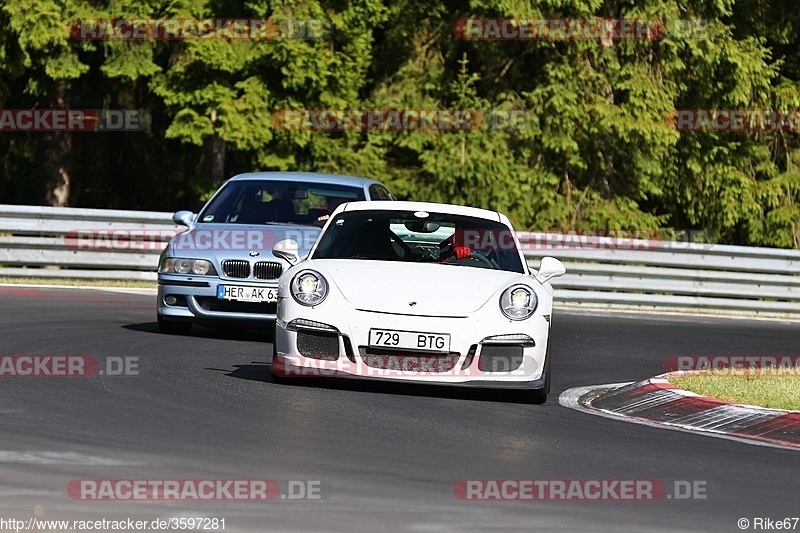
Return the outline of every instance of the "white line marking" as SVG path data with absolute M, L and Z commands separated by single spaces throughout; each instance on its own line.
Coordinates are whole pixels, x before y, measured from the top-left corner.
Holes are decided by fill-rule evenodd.
M 137 463 L 81 454 L 70 452 L 31 451 L 27 452 L 11 450 L 0 450 L 0 463 L 28 464 L 49 465 L 75 465 L 118 466 L 137 465 Z
M 607 317 L 612 313 L 615 317 L 629 318 L 633 320 L 642 319 L 640 320 L 651 319 L 667 322 L 696 322 L 697 318 L 711 319 L 749 321 L 766 321 L 796 326 L 800 318 L 791 316 L 780 315 L 776 316 L 762 316 L 746 314 L 737 311 L 713 313 L 671 308 L 644 309 L 634 308 L 620 308 L 596 306 L 589 304 L 579 304 L 563 302 L 556 300 L 554 304 L 554 308 L 558 315 L 565 314 L 584 316 L 594 316 Z
M 108 292 L 126 293 L 140 295 L 153 295 L 157 294 L 157 288 L 142 287 L 136 288 L 120 287 L 102 286 L 80 285 L 60 285 L 34 284 L 0 283 L 0 287 L 9 287 L 48 289 L 61 289 L 92 290 L 96 290 Z

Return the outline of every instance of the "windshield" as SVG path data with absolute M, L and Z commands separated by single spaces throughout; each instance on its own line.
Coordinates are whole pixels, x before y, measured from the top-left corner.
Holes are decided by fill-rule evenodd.
M 313 255 L 313 259 L 356 259 L 432 263 L 446 265 L 476 267 L 524 273 L 525 269 L 520 258 L 512 230 L 502 223 L 474 217 L 424 212 L 386 211 L 353 211 L 340 213 L 323 234 Z
M 337 185 L 304 183 L 293 181 L 259 180 L 229 181 L 222 189 L 204 208 L 198 216 L 198 223 L 229 223 L 252 224 L 280 223 L 323 226 L 336 207 L 345 202 L 365 200 L 364 192 L 360 188 Z

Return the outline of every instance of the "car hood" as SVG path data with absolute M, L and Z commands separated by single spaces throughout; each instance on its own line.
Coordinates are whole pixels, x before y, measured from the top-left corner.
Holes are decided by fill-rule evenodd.
M 321 230 L 312 226 L 288 225 L 266 225 L 220 224 L 203 223 L 195 225 L 190 229 L 176 235 L 171 239 L 169 247 L 171 256 L 222 260 L 227 259 L 252 259 L 251 252 L 258 252 L 254 259 L 276 259 L 272 252 L 273 245 L 284 239 L 293 239 L 297 241 L 301 257 L 308 254 Z
M 390 262 L 365 260 L 327 259 L 309 261 L 307 267 L 319 270 L 331 283 L 337 287 L 345 299 L 357 309 L 420 316 L 468 316 L 483 306 L 496 292 L 513 283 L 529 279 L 525 274 L 472 267 L 452 265 Z

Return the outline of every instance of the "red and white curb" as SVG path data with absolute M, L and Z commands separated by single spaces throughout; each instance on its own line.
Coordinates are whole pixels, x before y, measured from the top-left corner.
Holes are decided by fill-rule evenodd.
M 671 372 L 640 382 L 611 384 L 569 389 L 560 395 L 559 401 L 562 406 L 610 418 L 669 429 L 686 431 L 758 445 L 800 450 L 800 412 L 773 409 L 728 403 L 677 388 L 668 381 L 669 376 L 686 374 L 683 372 Z

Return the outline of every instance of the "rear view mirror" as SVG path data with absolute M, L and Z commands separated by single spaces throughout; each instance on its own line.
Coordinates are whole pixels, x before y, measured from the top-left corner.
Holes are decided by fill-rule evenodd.
M 412 221 L 406 221 L 404 224 L 407 229 L 412 232 L 417 233 L 434 233 L 439 229 L 440 225 L 434 222 L 427 222 L 419 220 Z

